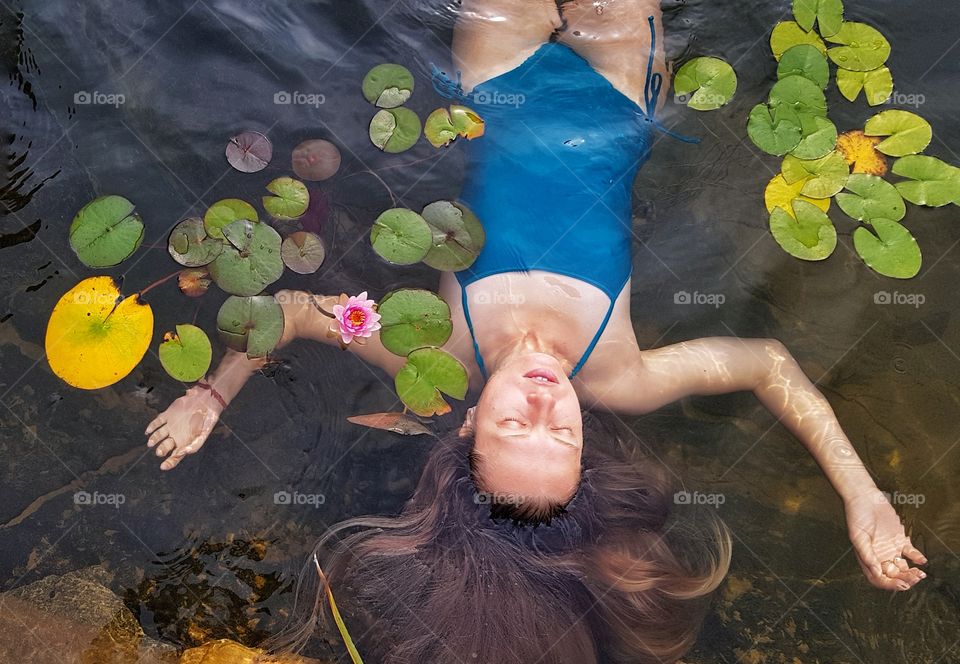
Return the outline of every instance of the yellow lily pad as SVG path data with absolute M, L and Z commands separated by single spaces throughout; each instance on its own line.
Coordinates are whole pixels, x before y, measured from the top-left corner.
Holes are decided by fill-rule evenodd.
M 118 284 L 110 276 L 97 276 L 83 280 L 62 296 L 54 308 L 47 325 L 45 341 L 46 356 L 52 371 L 70 385 L 82 389 L 97 389 L 114 384 L 129 374 L 146 353 L 152 339 L 154 318 L 150 305 L 136 297 L 121 297 Z
M 824 212 L 829 211 L 830 203 L 830 198 L 816 199 L 805 196 L 800 193 L 807 181 L 801 180 L 789 184 L 782 173 L 774 177 L 768 184 L 765 190 L 765 204 L 768 212 L 772 213 L 774 209 L 779 208 L 788 213 L 791 217 L 795 216 L 793 201 L 798 200 L 805 201 L 814 205 Z

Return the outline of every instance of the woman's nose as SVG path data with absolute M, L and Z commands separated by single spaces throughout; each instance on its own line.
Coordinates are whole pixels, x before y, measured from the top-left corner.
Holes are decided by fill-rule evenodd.
M 535 390 L 528 393 L 527 399 L 529 404 L 540 409 L 549 410 L 553 407 L 556 401 L 555 397 L 547 390 Z

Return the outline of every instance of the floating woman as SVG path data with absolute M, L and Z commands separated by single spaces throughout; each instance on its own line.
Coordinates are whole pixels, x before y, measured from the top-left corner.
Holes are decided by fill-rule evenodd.
M 363 529 L 343 539 L 330 562 L 334 588 L 351 587 L 385 628 L 376 637 L 389 662 L 510 662 L 673 661 L 693 642 L 699 613 L 680 608 L 716 588 L 729 562 L 729 540 L 719 525 L 711 542 L 669 543 L 666 487 L 655 471 L 601 451 L 587 410 L 633 415 L 648 413 L 686 396 L 751 391 L 811 453 L 843 501 L 849 534 L 862 571 L 871 584 L 887 590 L 908 590 L 926 575 L 914 566 L 927 560 L 910 542 L 897 515 L 866 470 L 827 402 L 779 340 L 708 337 L 641 351 L 630 318 L 631 182 L 663 131 L 655 118 L 666 78 L 658 0 L 524 0 L 463 0 L 454 35 L 453 55 L 458 81 L 436 74 L 435 88 L 484 105 L 485 137 L 466 144 L 467 168 L 461 199 L 483 220 L 488 241 L 474 264 L 464 272 L 441 274 L 440 293 L 451 306 L 454 331 L 444 348 L 464 363 L 479 398 L 460 428 L 434 448 L 413 499 L 399 517 L 345 523 Z M 230 350 L 203 387 L 193 387 L 148 425 L 147 432 L 165 471 L 200 449 L 223 409 L 263 362 Z M 316 308 L 333 300 L 297 291 L 280 291 L 286 326 L 281 346 L 298 337 L 336 344 L 327 334 L 329 319 Z M 362 360 L 394 376 L 405 360 L 385 350 L 375 332 L 365 345 L 348 346 Z M 686 545 L 700 554 L 684 555 Z

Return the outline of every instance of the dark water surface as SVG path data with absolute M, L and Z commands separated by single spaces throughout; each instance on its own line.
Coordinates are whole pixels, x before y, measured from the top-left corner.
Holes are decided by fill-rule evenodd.
M 397 404 L 390 380 L 338 350 L 299 342 L 240 394 L 203 450 L 167 474 L 144 444 L 143 427 L 184 390 L 163 372 L 154 351 L 121 383 L 92 393 L 72 389 L 50 373 L 42 352 L 46 319 L 61 294 L 95 272 L 82 267 L 67 245 L 67 228 L 75 212 L 93 197 L 113 192 L 134 200 L 148 228 L 143 249 L 110 273 L 130 292 L 175 269 L 164 248 L 172 224 L 223 197 L 255 200 L 272 178 L 289 173 L 289 153 L 304 138 L 328 138 L 344 152 L 340 176 L 311 190 L 333 203 L 336 212 L 322 229 L 329 259 L 315 276 L 285 275 L 275 286 L 379 295 L 398 285 L 436 286 L 436 274 L 424 267 L 386 268 L 366 241 L 370 222 L 391 200 L 375 178 L 345 174 L 425 160 L 380 172 L 403 206 L 413 208 L 457 194 L 463 166 L 458 147 L 439 154 L 424 142 L 401 156 L 382 155 L 366 137 L 371 108 L 359 95 L 359 82 L 371 65 L 394 60 L 413 69 L 419 85 L 409 105 L 422 116 L 444 103 L 429 87 L 429 61 L 447 66 L 454 12 L 441 1 L 252 2 L 214 0 L 147 2 L 0 2 L 3 56 L 11 78 L 0 96 L 6 168 L 0 203 L 0 468 L 0 591 L 93 565 L 102 565 L 148 635 L 185 647 L 223 636 L 254 645 L 278 627 L 305 554 L 328 525 L 361 513 L 394 513 L 411 493 L 430 442 L 363 430 L 344 421 L 351 414 L 391 409 Z M 879 278 L 852 252 L 852 221 L 833 214 L 842 238 L 835 255 L 820 265 L 794 260 L 781 251 L 769 235 L 761 193 L 780 164 L 754 150 L 745 133 L 747 111 L 766 96 L 776 71 L 766 43 L 771 27 L 790 12 L 788 1 L 736 3 L 699 1 L 664 4 L 670 58 L 715 54 L 734 64 L 741 82 L 733 104 L 704 115 L 668 103 L 663 123 L 704 140 L 698 147 L 662 139 L 636 182 L 633 312 L 643 348 L 712 334 L 780 338 L 823 391 L 881 488 L 905 497 L 898 509 L 929 560 L 928 578 L 910 593 L 894 595 L 869 588 L 849 547 L 840 501 L 804 449 L 748 394 L 688 400 L 629 423 L 690 490 L 723 495 L 720 513 L 734 532 L 734 563 L 689 662 L 960 662 L 960 499 L 956 478 L 960 463 L 960 326 L 956 317 L 960 232 L 957 208 L 910 209 L 907 223 L 925 253 L 920 276 L 905 283 Z M 936 133 L 928 153 L 960 164 L 959 4 L 848 0 L 847 18 L 872 23 L 890 38 L 897 93 L 914 96 Z M 192 320 L 212 331 L 222 293 L 187 301 L 171 283 L 150 292 L 159 332 Z M 222 155 L 227 139 L 242 130 L 261 130 L 273 139 L 275 159 L 267 170 L 250 176 L 229 169 Z M 842 130 L 857 128 L 876 110 L 844 101 L 830 84 L 831 117 Z M 120 507 L 75 505 L 76 491 L 125 496 Z M 281 91 L 323 95 L 322 105 L 276 105 L 273 96 Z M 675 304 L 680 291 L 725 296 L 720 307 Z M 280 491 L 324 495 L 320 506 L 276 504 Z M 921 306 L 877 304 L 883 292 L 924 296 Z M 124 96 L 117 106 L 75 103 L 82 92 Z

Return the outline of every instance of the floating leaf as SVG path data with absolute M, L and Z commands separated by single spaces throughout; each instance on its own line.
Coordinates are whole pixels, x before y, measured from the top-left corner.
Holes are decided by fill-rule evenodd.
M 189 217 L 179 222 L 171 232 L 168 241 L 168 252 L 175 261 L 187 267 L 198 267 L 208 264 L 220 254 L 223 248 L 223 242 L 210 237 L 207 233 L 203 220 L 197 217 Z
M 161 364 L 170 376 L 177 380 L 184 382 L 191 382 L 201 379 L 207 372 L 210 366 L 212 358 L 212 348 L 209 339 L 203 330 L 193 325 L 187 324 L 178 324 L 175 332 L 166 332 L 159 348 L 159 357 Z
M 827 103 L 822 89 L 814 82 L 802 76 L 792 75 L 779 80 L 772 88 L 769 95 L 769 104 L 772 109 L 785 106 L 801 116 L 806 114 L 825 117 L 827 113 Z
M 309 201 L 309 194 L 305 185 L 301 182 L 289 177 L 281 177 L 273 180 L 265 188 L 275 196 L 263 196 L 262 201 L 264 207 L 274 218 L 283 220 L 296 219 L 303 215 L 307 209 Z
M 828 63 L 824 54 L 814 46 L 807 44 L 799 44 L 787 50 L 781 58 L 777 70 L 778 79 L 782 79 L 792 75 L 799 75 L 813 82 L 821 89 L 825 89 L 829 82 L 830 73 Z
M 381 300 L 377 310 L 381 317 L 380 339 L 385 348 L 395 354 L 405 357 L 413 350 L 427 346 L 441 346 L 451 337 L 452 325 L 449 307 L 443 299 L 436 294 L 423 289 L 401 289 L 390 293 Z
M 847 180 L 845 187 L 850 193 L 838 193 L 835 198 L 841 209 L 849 216 L 857 220 L 871 222 L 876 219 L 888 219 L 897 222 L 905 216 L 906 210 L 903 199 L 894 186 L 880 177 L 864 174 L 851 174 Z
M 178 277 L 178 285 L 181 292 L 190 297 L 198 297 L 203 295 L 208 289 L 212 282 L 208 271 L 205 267 L 182 270 Z
M 465 398 L 468 382 L 467 371 L 461 362 L 449 353 L 437 348 L 420 348 L 410 353 L 405 364 L 395 376 L 395 387 L 402 401 L 416 414 L 423 417 L 445 414 L 451 410 L 441 393 L 460 399 Z
M 473 263 L 485 244 L 485 233 L 480 221 L 468 207 L 461 202 L 437 201 L 426 206 L 422 212 L 422 216 L 432 230 L 432 244 L 423 261 L 429 266 L 442 271 L 457 271 L 465 269 Z
M 222 305 L 217 316 L 217 326 L 220 337 L 224 344 L 236 351 L 246 353 L 249 358 L 264 357 L 274 350 L 282 337 L 284 326 L 283 309 L 273 296 L 263 295 L 251 297 L 241 297 L 231 296 Z
M 905 227 L 895 221 L 878 217 L 872 221 L 871 226 L 876 231 L 876 235 L 866 227 L 862 226 L 856 229 L 853 235 L 854 245 L 857 252 L 867 265 L 882 275 L 894 278 L 906 279 L 911 278 L 919 272 L 922 261 L 921 251 L 915 239 Z
M 841 68 L 856 71 L 870 71 L 881 67 L 888 59 L 891 49 L 890 44 L 880 32 L 867 24 L 855 22 L 844 22 L 837 33 L 827 37 L 827 41 L 841 45 L 829 49 L 827 53 L 828 57 Z
M 803 136 L 798 146 L 789 153 L 800 159 L 818 159 L 832 152 L 836 146 L 838 136 L 836 127 L 829 119 L 818 116 L 804 115 L 800 117 Z
M 778 156 L 783 156 L 795 148 L 799 143 L 802 137 L 802 129 L 795 113 L 788 109 L 780 108 L 772 111 L 766 104 L 758 104 L 752 109 L 748 121 L 748 134 L 754 144 L 766 153 Z
M 151 307 L 137 296 L 125 298 L 120 295 L 118 284 L 110 276 L 97 276 L 83 280 L 62 296 L 54 308 L 47 325 L 45 340 L 46 358 L 53 372 L 70 385 L 82 389 L 96 389 L 114 384 L 130 373 L 146 352 L 152 339 L 154 318 Z
M 770 219 L 771 232 L 777 242 L 787 253 L 802 260 L 815 261 L 824 260 L 832 254 L 837 244 L 837 235 L 836 230 L 828 216 L 819 207 L 800 199 L 793 202 L 795 218 L 779 206 L 773 210 Z
M 737 86 L 737 77 L 732 67 L 724 61 L 713 57 L 697 57 L 684 64 L 675 75 L 674 80 L 675 95 L 686 100 L 687 105 L 694 110 L 705 111 L 714 110 L 727 104 L 734 96 Z
M 239 220 L 247 220 L 258 223 L 259 219 L 257 211 L 251 204 L 239 199 L 224 199 L 214 203 L 207 211 L 203 221 L 205 230 L 210 237 L 221 240 L 225 238 L 222 229 L 229 224 Z
M 911 203 L 933 207 L 940 207 L 960 200 L 960 169 L 933 157 L 920 155 L 910 155 L 897 160 L 892 169 L 894 174 L 910 179 L 895 184 L 900 194 Z
M 419 138 L 421 131 L 421 124 L 418 116 L 412 110 L 402 107 L 388 109 L 384 109 L 377 112 L 371 121 L 369 129 L 369 134 L 372 142 L 380 149 L 389 153 L 399 153 L 411 148 Z
M 403 105 L 410 97 L 414 89 L 414 77 L 406 67 L 398 64 L 387 63 L 375 66 L 367 74 L 362 83 L 363 94 L 367 101 L 381 108 L 393 108 Z
M 325 249 L 321 240 L 315 233 L 299 231 L 293 233 L 284 239 L 281 246 L 281 257 L 285 265 L 293 271 L 299 274 L 312 274 L 321 266 L 325 258 Z
M 244 296 L 254 295 L 260 292 L 268 285 L 279 279 L 283 271 L 283 263 L 281 257 L 281 238 L 273 228 L 266 224 L 240 220 L 230 224 L 222 229 L 229 243 L 225 244 L 223 252 L 208 266 L 210 274 L 219 287 L 230 294 Z
M 837 71 L 837 86 L 845 98 L 852 102 L 856 100 L 862 90 L 865 91 L 867 102 L 870 106 L 876 106 L 885 102 L 893 92 L 893 77 L 888 67 L 884 66 L 874 70 L 865 72 L 852 71 L 840 68 Z
M 419 262 L 425 257 L 430 249 L 433 235 L 430 227 L 421 215 L 405 208 L 393 208 L 385 211 L 376 219 L 371 229 L 370 239 L 374 250 L 387 261 L 400 265 L 407 265 Z
M 932 139 L 932 129 L 929 123 L 920 116 L 910 112 L 901 110 L 888 110 L 871 117 L 866 123 L 864 133 L 869 136 L 889 136 L 877 145 L 877 150 L 891 156 L 900 157 L 921 152 L 929 145 Z
M 880 143 L 881 139 L 867 136 L 861 131 L 852 131 L 839 135 L 837 143 L 837 148 L 844 156 L 851 168 L 853 173 L 864 173 L 879 176 L 886 175 L 888 168 L 887 159 L 883 154 L 876 150 L 876 145 Z
M 450 115 L 453 126 L 459 135 L 469 140 L 482 136 L 485 129 L 485 122 L 477 113 L 467 106 L 459 105 L 450 105 Z
M 791 185 L 802 183 L 801 194 L 814 199 L 827 199 L 842 190 L 850 174 L 849 167 L 842 154 L 835 150 L 822 158 L 811 160 L 803 160 L 791 155 L 786 156 L 782 165 L 782 171 L 785 181 Z
M 73 219 L 69 229 L 69 244 L 79 259 L 86 266 L 96 268 L 117 265 L 135 252 L 142 242 L 144 231 L 144 226 L 138 214 L 134 213 L 134 205 L 128 200 L 120 196 L 111 195 L 97 198 L 83 206 Z
M 294 150 L 292 154 L 292 169 L 299 178 L 310 181 L 320 181 L 328 179 L 337 173 L 341 165 L 341 154 L 338 148 L 329 141 L 321 139 L 312 139 L 300 143 Z
M 821 38 L 813 31 L 804 30 L 798 23 L 791 21 L 785 21 L 777 24 L 773 29 L 770 40 L 770 46 L 775 58 L 779 61 L 784 53 L 791 48 L 799 44 L 808 44 L 814 46 L 823 54 L 827 54 L 827 47 Z
M 798 24 L 805 30 L 812 30 L 815 22 L 819 23 L 819 31 L 825 38 L 837 33 L 843 22 L 843 5 L 842 0 L 793 0 L 793 12 Z
M 452 123 L 448 110 L 445 108 L 439 108 L 430 113 L 424 124 L 424 134 L 427 139 L 434 147 L 438 148 L 446 146 L 457 137 L 457 133 Z
M 242 133 L 230 139 L 225 151 L 226 157 L 230 165 L 237 170 L 246 173 L 254 173 L 262 170 L 268 165 L 272 158 L 272 144 L 266 136 L 260 133 L 251 131 Z
M 385 412 L 347 417 L 347 420 L 352 423 L 372 428 L 389 431 L 403 435 L 434 435 L 432 431 L 417 419 L 403 412 Z
M 825 212 L 830 208 L 830 198 L 816 199 L 801 195 L 800 191 L 804 185 L 806 180 L 800 180 L 789 184 L 781 173 L 770 180 L 765 190 L 765 203 L 767 211 L 772 213 L 775 208 L 780 208 L 790 215 L 794 214 L 793 204 L 795 200 L 802 200 L 816 206 Z

